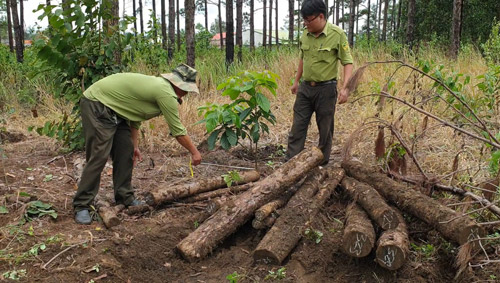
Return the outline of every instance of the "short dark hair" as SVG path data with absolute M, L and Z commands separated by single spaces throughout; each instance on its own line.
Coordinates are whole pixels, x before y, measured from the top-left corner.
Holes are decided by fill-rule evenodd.
M 302 2 L 301 14 L 303 18 L 314 15 L 323 14 L 327 19 L 327 8 L 325 2 L 322 0 L 306 0 Z

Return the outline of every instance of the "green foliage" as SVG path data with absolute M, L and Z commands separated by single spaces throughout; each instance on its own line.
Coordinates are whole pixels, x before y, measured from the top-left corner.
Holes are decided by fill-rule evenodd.
M 57 90 L 56 97 L 64 99 L 75 106 L 71 114 L 64 113 L 62 121 L 47 122 L 43 127 L 37 128 L 37 133 L 54 137 L 64 142 L 71 150 L 82 148 L 83 144 L 82 129 L 78 117 L 79 111 L 78 102 L 85 88 L 89 86 L 94 82 L 108 75 L 121 71 L 128 63 L 127 57 L 123 57 L 119 60 L 123 47 L 129 43 L 132 35 L 124 33 L 128 20 L 122 21 L 118 29 L 109 24 L 113 19 L 111 12 L 111 1 L 103 1 L 100 6 L 98 0 L 67 0 L 67 10 L 61 7 L 40 5 L 37 11 L 44 11 L 39 20 L 47 18 L 49 22 L 49 27 L 44 34 L 40 34 L 35 38 L 34 47 L 37 51 L 36 71 L 32 74 L 33 78 L 46 72 L 55 71 L 57 75 L 55 81 L 60 86 Z M 104 28 L 100 29 L 102 19 Z
M 418 256 L 423 258 L 425 260 L 431 260 L 435 254 L 436 250 L 436 248 L 431 244 L 426 244 L 418 245 L 414 243 L 410 243 L 411 247 L 412 250 L 416 252 Z
M 277 280 L 285 279 L 286 277 L 286 269 L 285 267 L 281 267 L 276 271 L 269 271 L 269 273 L 265 278 L 265 280 L 270 280 L 268 279 Z
M 218 90 L 224 89 L 222 96 L 229 96 L 233 102 L 229 104 L 219 105 L 213 103 L 209 103 L 204 106 L 198 108 L 199 114 L 205 118 L 197 123 L 205 123 L 207 133 L 210 134 L 208 141 L 208 145 L 210 150 L 214 149 L 216 142 L 219 141 L 223 149 L 229 149 L 239 143 L 240 140 L 248 138 L 256 147 L 262 133 L 269 133 L 269 128 L 265 121 L 275 125 L 276 119 L 271 110 L 271 106 L 267 97 L 261 92 L 263 88 L 268 89 L 275 97 L 277 86 L 276 80 L 279 76 L 269 71 L 257 72 L 251 72 L 245 71 L 229 78 L 223 83 L 218 86 Z
M 26 276 L 26 269 L 18 269 L 20 270 L 16 270 L 8 271 L 3 273 L 2 276 L 4 279 L 19 280 L 24 277 Z
M 27 204 L 25 213 L 23 218 L 24 220 L 29 222 L 30 221 L 35 217 L 41 217 L 45 215 L 49 215 L 50 216 L 54 219 L 56 219 L 58 215 L 54 209 L 53 208 L 52 204 L 44 203 L 40 201 L 32 201 Z
M 233 182 L 237 182 L 241 180 L 241 178 L 238 171 L 228 171 L 228 173 L 223 175 L 222 176 L 227 186 L 227 187 L 231 187 L 231 186 Z
M 236 271 L 231 274 L 227 275 L 226 278 L 230 283 L 237 283 L 242 277 L 242 275 L 238 274 Z
M 314 243 L 318 244 L 321 242 L 323 235 L 323 234 L 321 231 L 310 228 L 307 228 L 304 232 L 304 236 L 309 240 L 314 242 Z
M 8 209 L 4 206 L 0 206 L 0 214 L 7 214 L 9 213 Z

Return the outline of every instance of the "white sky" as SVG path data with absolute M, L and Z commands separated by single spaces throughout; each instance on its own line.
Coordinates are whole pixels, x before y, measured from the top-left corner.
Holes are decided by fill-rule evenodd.
M 24 0 L 24 9 L 25 27 L 27 28 L 35 26 L 37 24 L 44 28 L 47 26 L 47 18 L 41 21 L 37 19 L 42 13 L 32 13 L 37 8 L 39 4 L 45 4 L 45 0 Z M 288 1 L 279 0 L 278 15 L 278 24 L 281 29 L 284 25 L 284 19 L 288 13 Z M 259 9 L 254 13 L 255 17 L 255 29 L 262 29 L 262 8 L 262 3 L 255 1 L 255 9 Z M 143 14 L 144 16 L 144 28 L 147 29 L 147 23 L 149 19 L 150 9 L 152 9 L 152 0 L 144 0 L 143 5 L 145 5 Z M 215 20 L 218 15 L 217 6 L 209 4 L 208 13 L 209 20 L 208 18 L 209 27 Z M 204 18 L 204 13 L 197 12 L 195 15 L 195 24 L 199 23 L 204 26 L 205 19 Z M 132 15 L 132 0 L 125 0 L 126 15 Z M 156 0 L 156 8 L 159 18 L 161 11 L 161 0 Z M 123 13 L 123 0 L 119 0 L 120 4 L 120 17 Z M 222 9 L 222 19 L 225 23 L 225 8 L 223 4 Z M 275 30 L 275 9 L 273 9 L 273 30 Z M 182 30 L 184 27 L 184 18 L 181 18 L 180 23 Z M 184 5 L 184 0 L 178 0 L 182 9 Z M 165 0 L 167 13 L 168 15 L 168 4 L 169 0 Z M 60 3 L 60 1 L 55 0 L 51 0 L 52 4 Z M 244 5 L 244 12 L 249 10 L 248 6 Z M 140 24 L 138 19 L 137 24 L 138 29 L 140 29 Z M 138 8 L 138 0 L 135 1 Z M 236 11 L 232 14 L 236 17 Z M 235 10 L 236 6 L 237 5 L 233 4 Z

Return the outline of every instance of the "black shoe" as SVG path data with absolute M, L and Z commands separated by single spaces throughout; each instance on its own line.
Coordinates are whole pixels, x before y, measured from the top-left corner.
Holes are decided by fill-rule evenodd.
M 75 219 L 76 223 L 81 224 L 87 225 L 91 224 L 92 220 L 92 219 L 88 210 L 86 209 L 76 212 L 75 217 Z
M 139 206 L 147 204 L 143 201 L 136 199 L 134 199 L 131 203 L 127 205 L 127 207 L 134 206 Z

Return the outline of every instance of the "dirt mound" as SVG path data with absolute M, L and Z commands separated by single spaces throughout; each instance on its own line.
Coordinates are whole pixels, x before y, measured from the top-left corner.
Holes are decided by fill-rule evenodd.
M 23 141 L 27 138 L 26 137 L 25 135 L 21 133 L 4 131 L 0 129 L 0 143 L 5 143 L 7 142 L 12 143 L 16 143 L 22 141 Z

